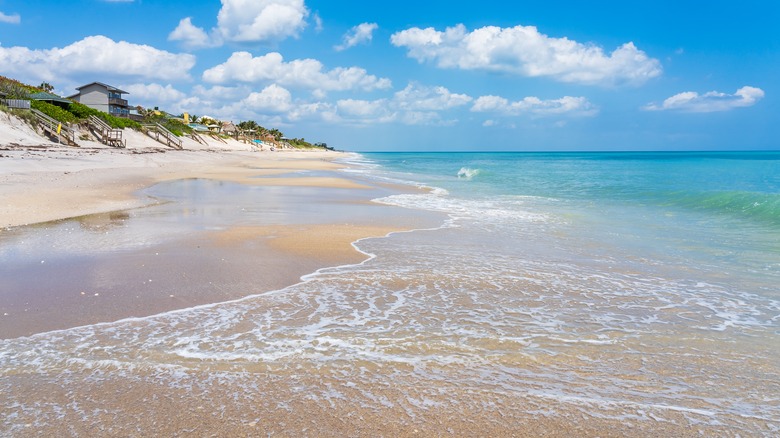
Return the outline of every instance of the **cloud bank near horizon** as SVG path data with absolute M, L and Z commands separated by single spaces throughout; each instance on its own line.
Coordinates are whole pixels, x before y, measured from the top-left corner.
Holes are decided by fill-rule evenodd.
M 748 86 L 744 86 L 737 90 L 734 94 L 712 91 L 701 94 L 691 91 L 679 93 L 666 99 L 660 104 L 651 103 L 643 107 L 644 110 L 651 111 L 658 111 L 675 110 L 684 112 L 701 113 L 727 111 L 737 108 L 748 107 L 754 105 L 765 96 L 765 92 L 759 88 Z

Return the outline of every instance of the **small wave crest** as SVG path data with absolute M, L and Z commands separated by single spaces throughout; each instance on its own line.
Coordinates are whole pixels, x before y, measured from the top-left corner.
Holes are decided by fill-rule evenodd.
M 457 176 L 459 179 L 463 179 L 469 181 L 480 174 L 482 170 L 478 169 L 472 169 L 467 167 L 463 167 L 458 171 Z

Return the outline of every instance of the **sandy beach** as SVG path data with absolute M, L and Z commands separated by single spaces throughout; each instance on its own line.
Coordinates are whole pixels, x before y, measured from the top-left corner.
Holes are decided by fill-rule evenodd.
M 302 203 L 331 198 L 334 203 L 358 205 L 366 214 L 343 216 L 336 210 L 295 223 L 271 219 L 256 223 L 228 224 L 215 229 L 179 233 L 173 241 L 160 235 L 158 242 L 132 249 L 132 256 L 117 257 L 115 251 L 86 250 L 94 259 L 58 266 L 46 265 L 46 256 L 56 253 L 65 256 L 74 249 L 45 250 L 63 240 L 45 238 L 35 247 L 42 259 L 37 269 L 23 268 L 0 276 L 0 338 L 9 338 L 58 329 L 155 314 L 161 312 L 239 298 L 246 295 L 278 289 L 296 283 L 303 276 L 324 267 L 359 262 L 367 258 L 350 244 L 360 238 L 378 236 L 412 226 L 415 219 L 403 218 L 396 212 L 387 217 L 389 209 L 366 202 L 378 189 L 339 175 L 336 171 L 344 166 L 333 161 L 348 155 L 331 151 L 263 151 L 239 141 L 207 139 L 208 146 L 185 138 L 183 150 L 172 150 L 140 133 L 125 129 L 126 149 L 109 148 L 98 143 L 83 141 L 80 148 L 61 146 L 46 140 L 19 121 L 5 114 L 0 133 L 0 185 L 0 243 L 18 242 L 49 235 L 47 230 L 73 226 L 87 236 L 123 226 L 135 209 L 165 205 L 169 200 L 141 192 L 145 189 L 164 182 L 201 180 L 257 187 L 261 203 L 294 216 Z M 108 271 L 110 280 L 99 286 L 90 278 L 95 270 Z M 284 197 L 284 190 L 308 189 L 310 193 L 302 197 Z M 273 199 L 262 201 L 262 187 L 275 187 Z M 128 239 L 147 239 L 142 231 Z
M 760 294 L 775 290 L 776 278 L 739 277 L 730 264 L 713 273 L 692 271 L 692 265 L 657 256 L 651 244 L 637 248 L 612 237 L 621 227 L 612 220 L 632 211 L 621 206 L 610 216 L 593 206 L 611 206 L 599 198 L 528 196 L 529 188 L 517 182 L 569 189 L 584 180 L 579 159 L 565 185 L 554 179 L 568 158 L 516 155 L 380 154 L 359 157 L 336 152 L 260 151 L 244 143 L 214 140 L 206 144 L 186 140 L 184 150 L 172 150 L 137 132 L 125 131 L 129 147 L 120 150 L 86 142 L 79 149 L 50 143 L 11 119 L 0 123 L 0 395 L 0 436 L 774 436 L 780 428 L 771 394 L 777 394 L 776 323 L 780 300 Z M 654 209 L 639 212 L 629 224 L 662 216 Z

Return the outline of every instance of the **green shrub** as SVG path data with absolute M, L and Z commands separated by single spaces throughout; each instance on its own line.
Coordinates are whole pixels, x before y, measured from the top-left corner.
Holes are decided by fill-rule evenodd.
M 8 99 L 26 99 L 29 94 L 38 91 L 36 88 L 22 83 L 13 79 L 2 76 L 0 76 L 0 93 L 4 93 Z
M 141 125 L 137 122 L 130 119 L 116 117 L 109 114 L 76 102 L 72 102 L 69 108 L 70 112 L 80 119 L 86 119 L 90 116 L 96 116 L 104 121 L 113 128 L 123 129 L 124 128 L 131 128 L 135 130 L 141 130 Z
M 75 115 L 68 111 L 62 108 L 47 102 L 33 100 L 31 103 L 31 107 L 45 114 L 54 119 L 64 123 L 74 123 L 78 121 Z
M 94 109 L 80 103 L 72 102 L 68 109 L 71 113 L 80 119 L 87 119 L 90 115 L 99 116 L 101 111 Z

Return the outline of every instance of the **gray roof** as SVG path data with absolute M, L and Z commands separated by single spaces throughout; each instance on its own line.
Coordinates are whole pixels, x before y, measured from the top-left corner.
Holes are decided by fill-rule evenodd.
M 121 94 L 130 94 L 130 93 L 117 88 L 106 84 L 101 82 L 94 82 L 78 87 L 75 89 L 80 90 L 89 86 L 96 84 L 105 87 L 108 91 L 112 91 L 117 92 Z
M 55 94 L 45 92 L 39 92 L 28 95 L 31 100 L 47 101 L 51 101 L 65 103 L 69 104 L 72 102 Z

